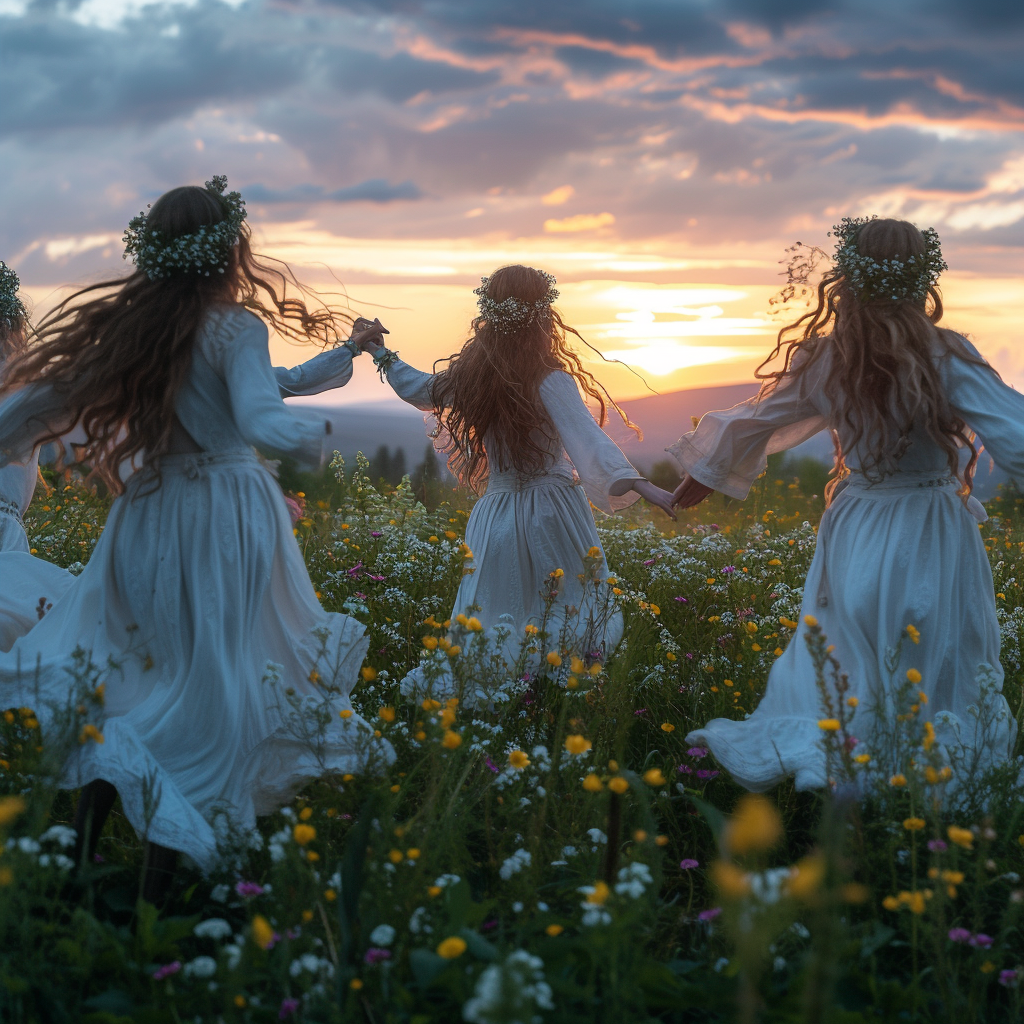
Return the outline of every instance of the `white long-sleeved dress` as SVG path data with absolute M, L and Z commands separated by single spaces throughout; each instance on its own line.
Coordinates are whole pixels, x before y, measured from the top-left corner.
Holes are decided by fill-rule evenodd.
M 29 543 L 24 529 L 23 518 L 31 502 L 36 484 L 40 450 L 35 446 L 27 457 L 0 467 L 0 551 L 29 551 Z M 352 353 L 346 346 L 340 346 L 320 353 L 304 363 L 292 368 L 274 367 L 273 371 L 282 397 L 313 395 L 344 386 L 352 377 Z M 3 365 L 0 361 L 0 381 L 2 376 Z
M 21 634 L 0 658 L 0 707 L 32 706 L 48 739 L 55 743 L 64 711 L 82 699 L 72 686 L 73 651 L 80 648 L 102 672 L 106 700 L 92 719 L 105 740 L 74 743 L 64 765 L 63 785 L 74 788 L 100 777 L 117 787 L 127 816 L 140 835 L 188 855 L 207 870 L 218 858 L 218 828 L 223 824 L 243 830 L 288 799 L 304 781 L 328 771 L 356 771 L 394 756 L 358 716 L 340 719 L 369 643 L 362 624 L 346 615 L 323 612 L 311 585 L 280 489 L 251 446 L 282 452 L 313 466 L 322 464 L 328 435 L 324 419 L 311 411 L 285 407 L 270 360 L 266 326 L 239 306 L 210 312 L 198 336 L 191 372 L 176 401 L 176 416 L 202 452 L 163 456 L 159 485 L 137 473 L 113 504 L 104 531 L 83 573 L 69 584 L 65 571 L 23 552 L 0 553 L 0 635 Z M 59 400 L 47 386 L 28 386 L 0 406 L 0 463 L 29 456 L 47 419 L 59 412 Z M 38 623 L 33 610 L 41 597 L 53 606 Z M 147 803 L 147 793 L 159 795 L 155 811 Z
M 527 625 L 541 626 L 544 613 L 543 591 L 550 588 L 549 573 L 563 569 L 562 590 L 546 629 L 555 637 L 565 627 L 581 653 L 612 650 L 622 637 L 622 617 L 604 590 L 590 585 L 587 590 L 577 577 L 591 548 L 602 550 L 590 504 L 608 515 L 630 505 L 640 497 L 631 490 L 612 495 L 624 481 L 634 481 L 640 476 L 613 441 L 599 427 L 581 397 L 574 379 L 563 371 L 553 371 L 540 384 L 539 397 L 554 429 L 552 436 L 537 438 L 548 453 L 546 467 L 537 475 L 524 480 L 513 470 L 490 464 L 486 491 L 474 506 L 467 525 L 466 542 L 473 553 L 473 572 L 463 577 L 452 614 L 475 615 L 490 636 L 496 626 L 513 630 L 505 645 L 506 660 L 516 661 Z M 426 412 L 434 408 L 431 389 L 434 377 L 397 359 L 387 371 L 388 381 L 404 401 Z M 566 623 L 563 612 L 568 608 L 580 608 L 579 615 Z
M 764 698 L 747 720 L 716 719 L 689 734 L 687 742 L 707 747 L 741 786 L 760 792 L 793 775 L 797 789 L 818 788 L 827 783 L 826 756 L 818 721 L 825 717 L 803 631 L 803 616 L 813 614 L 824 631 L 858 701 L 850 732 L 870 750 L 878 713 L 894 715 L 885 659 L 908 624 L 920 630 L 920 644 L 905 643 L 895 678 L 901 681 L 912 667 L 920 671 L 927 700 L 920 712 L 934 723 L 938 740 L 953 754 L 977 766 L 1004 761 L 1012 754 L 1017 725 L 1001 692 L 1000 639 L 991 571 L 977 526 L 985 511 L 975 499 L 962 500 L 943 451 L 917 426 L 894 474 L 874 484 L 861 472 L 861 452 L 842 445 L 851 474 L 821 519 L 815 554 L 803 589 L 800 629 L 771 669 Z M 766 455 L 791 448 L 830 424 L 831 409 L 821 390 L 828 353 L 805 373 L 758 401 L 757 397 L 726 411 L 706 414 L 697 427 L 668 449 L 693 479 L 741 500 L 766 466 Z M 997 465 L 1024 481 L 1024 397 L 1000 381 L 994 371 L 949 352 L 936 357 L 952 409 L 974 430 Z

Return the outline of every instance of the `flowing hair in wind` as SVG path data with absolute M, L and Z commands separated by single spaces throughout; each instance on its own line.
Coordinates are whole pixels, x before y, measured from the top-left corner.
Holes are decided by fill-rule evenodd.
M 126 278 L 104 280 L 74 292 L 36 325 L 26 345 L 14 349 L 5 367 L 0 396 L 32 383 L 52 386 L 62 406 L 38 444 L 56 441 L 80 423 L 86 440 L 77 446 L 78 456 L 117 495 L 124 491 L 118 468 L 136 457 L 159 478 L 159 457 L 166 449 L 174 427 L 176 398 L 189 373 L 196 336 L 208 311 L 219 304 L 241 303 L 284 337 L 327 345 L 353 323 L 348 311 L 327 304 L 299 282 L 286 264 L 253 254 L 248 226 L 244 222 L 229 265 L 224 274 L 175 274 L 154 280 L 138 269 Z M 153 204 L 146 223 L 171 238 L 195 232 L 201 227 L 218 223 L 225 217 L 224 207 L 210 191 L 192 185 L 171 190 Z
M 583 341 L 576 330 L 564 322 L 557 310 L 551 306 L 514 331 L 492 323 L 483 314 L 472 321 L 472 335 L 459 352 L 439 362 L 448 364 L 436 374 L 432 388 L 435 414 L 446 436 L 440 448 L 447 455 L 449 467 L 461 482 L 480 490 L 493 464 L 501 472 L 513 470 L 525 479 L 548 469 L 550 444 L 556 433 L 539 397 L 539 385 L 550 372 L 560 370 L 570 374 L 585 395 L 599 406 L 599 425 L 606 423 L 609 408 L 614 409 L 629 428 L 642 438 L 641 432 L 582 363 L 567 341 L 570 334 Z M 533 268 L 517 265 L 500 268 L 489 279 L 487 295 L 497 303 L 513 297 L 529 305 L 544 299 L 550 281 Z
M 989 366 L 968 351 L 957 333 L 937 326 L 944 312 L 938 287 L 930 286 L 925 300 L 864 300 L 836 267 L 824 275 L 817 289 L 817 306 L 780 331 L 774 349 L 755 373 L 764 383 L 761 394 L 766 395 L 786 381 L 792 383 L 827 353 L 830 361 L 821 389 L 831 405 L 831 429 L 842 429 L 847 452 L 861 445 L 862 470 L 868 479 L 877 480 L 892 474 L 908 445 L 911 429 L 917 424 L 945 454 L 951 475 L 961 480 L 964 493 L 969 493 L 978 456 L 972 433 L 951 407 L 944 389 L 936 356 L 952 353 L 973 364 Z M 878 261 L 919 255 L 925 251 L 925 237 L 912 223 L 879 218 L 866 223 L 857 233 L 857 251 Z M 825 492 L 829 501 L 839 481 L 849 473 L 838 445 L 834 475 Z M 971 458 L 961 475 L 959 464 L 960 449 L 965 447 L 971 450 Z M 782 353 L 783 365 L 777 370 L 765 369 Z

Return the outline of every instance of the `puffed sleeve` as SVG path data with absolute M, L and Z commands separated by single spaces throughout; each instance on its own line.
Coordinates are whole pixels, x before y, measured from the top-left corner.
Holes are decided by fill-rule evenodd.
M 223 346 L 221 368 L 230 398 L 232 416 L 245 441 L 255 447 L 290 455 L 305 464 L 319 469 L 327 455 L 326 442 L 331 426 L 323 416 L 310 410 L 286 406 L 282 399 L 269 355 L 268 332 L 266 325 L 252 314 L 244 313 L 231 320 L 236 332 L 230 343 Z
M 583 400 L 573 377 L 563 371 L 553 371 L 540 384 L 539 396 L 579 477 L 590 502 L 603 512 L 610 514 L 634 503 L 640 496 L 629 489 L 613 495 L 624 483 L 638 480 L 641 476 L 610 437 L 601 429 Z
M 12 393 L 0 403 L 0 467 L 13 463 L 26 463 L 33 458 L 38 438 L 51 430 L 51 424 L 58 424 L 63 410 L 63 403 L 50 384 L 31 384 Z
M 816 404 L 816 385 L 821 375 L 821 361 L 804 372 L 787 380 L 769 394 L 752 398 L 728 410 L 708 413 L 701 418 L 698 426 L 666 449 L 695 480 L 715 490 L 741 500 L 746 498 L 754 480 L 767 468 L 767 455 L 793 448 L 828 426 L 824 406 Z
M 353 354 L 344 344 L 336 348 L 324 351 L 294 368 L 274 367 L 273 371 L 282 397 L 318 394 L 345 386 L 352 377 Z
M 943 358 L 940 365 L 947 396 L 952 407 L 977 435 L 996 464 L 1020 483 L 1024 483 L 1024 396 L 1000 380 L 994 370 L 986 364 L 979 365 L 970 362 L 953 352 Z M 962 337 L 961 342 L 971 355 L 982 358 L 975 347 Z
M 386 371 L 388 381 L 398 396 L 404 401 L 423 411 L 431 411 L 434 407 L 431 388 L 433 375 L 416 369 L 400 359 L 395 359 Z

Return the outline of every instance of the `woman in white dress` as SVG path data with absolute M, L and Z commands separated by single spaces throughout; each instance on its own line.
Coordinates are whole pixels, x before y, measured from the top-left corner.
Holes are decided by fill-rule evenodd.
M 285 290 L 292 279 L 252 255 L 241 197 L 216 178 L 205 187 L 175 188 L 132 222 L 126 237 L 137 270 L 126 279 L 93 286 L 71 297 L 36 327 L 37 342 L 9 361 L 0 409 L 0 464 L 19 459 L 79 423 L 84 431 L 83 456 L 117 496 L 89 564 L 37 623 L 0 656 L 0 706 L 31 706 L 52 744 L 68 710 L 80 703 L 90 716 L 63 763 L 63 786 L 84 788 L 77 818 L 80 860 L 88 860 L 116 792 L 127 817 L 147 843 L 146 898 L 156 900 L 167 885 L 178 850 L 208 871 L 217 861 L 222 827 L 237 834 L 288 799 L 307 779 L 327 773 L 358 771 L 394 755 L 357 716 L 341 719 L 369 642 L 359 621 L 321 609 L 294 539 L 283 494 L 251 446 L 287 454 L 313 467 L 323 464 L 330 426 L 315 412 L 284 406 L 269 358 L 267 321 L 286 336 L 310 339 L 334 335 L 340 315 L 328 308 L 312 310 Z M 0 621 L 25 614 L 17 599 L 36 578 L 35 596 L 47 596 L 56 568 L 22 553 L 0 554 L 0 577 L 23 580 L 13 597 L 0 585 Z M 104 683 L 103 701 L 85 699 L 73 684 L 75 649 L 83 650 Z M 123 484 L 119 473 L 125 462 L 140 467 Z
M 761 395 L 732 409 L 708 414 L 670 449 L 686 473 L 673 498 L 681 507 L 692 507 L 714 490 L 742 500 L 766 466 L 766 455 L 791 448 L 825 427 L 835 430 L 841 452 L 803 593 L 801 615 L 816 617 L 857 700 L 849 731 L 859 740 L 858 753 L 881 744 L 877 715 L 895 715 L 886 658 L 908 625 L 919 631 L 919 643 L 905 643 L 894 680 L 898 686 L 912 668 L 921 673 L 921 716 L 933 722 L 938 742 L 964 763 L 977 767 L 1005 761 L 1012 753 L 1017 727 L 1001 692 L 1000 639 L 990 567 L 977 526 L 985 511 L 969 491 L 975 459 L 971 430 L 1000 467 L 1024 481 L 1024 397 L 1006 385 L 964 337 L 937 326 L 943 310 L 935 282 L 944 266 L 934 230 L 923 232 L 903 220 L 844 221 L 836 230 L 836 265 L 821 280 L 816 308 L 782 331 L 769 363 L 788 341 L 783 369 L 769 374 Z M 825 716 L 802 626 L 772 668 L 762 702 L 744 722 L 718 718 L 688 735 L 687 742 L 706 747 L 742 786 L 760 792 L 793 775 L 798 790 L 825 786 L 828 776 L 820 722 Z M 960 468 L 965 448 L 972 453 L 965 471 Z
M 12 462 L 0 468 L 0 551 L 30 551 L 23 520 L 33 496 L 38 476 L 39 452 L 38 445 L 27 458 L 20 462 Z M 282 397 L 315 395 L 345 386 L 351 378 L 353 357 L 361 351 L 350 337 L 346 342 L 322 352 L 294 368 L 273 367 Z M 27 311 L 18 296 L 19 282 L 17 275 L 4 262 L 0 260 L 0 383 L 3 379 L 3 366 L 7 359 L 24 346 L 28 322 Z M 372 322 L 363 318 L 356 318 L 353 329 L 360 330 L 370 326 Z M 74 431 L 71 436 L 61 439 L 65 448 L 78 438 Z M 0 650 L 6 650 L 10 643 L 5 646 L 0 635 Z
M 20 463 L 11 463 L 0 468 L 0 551 L 30 551 L 22 519 L 33 494 L 37 472 L 37 452 Z M 28 318 L 26 309 L 18 295 L 20 282 L 14 271 L 0 260 L 0 382 L 5 362 L 24 346 Z
M 467 525 L 466 543 L 473 553 L 473 571 L 463 577 L 452 614 L 475 617 L 491 638 L 497 627 L 510 632 L 503 649 L 507 663 L 516 662 L 527 628 L 546 628 L 551 640 L 565 634 L 579 654 L 610 653 L 622 636 L 622 617 L 604 587 L 580 581 L 588 556 L 592 565 L 604 559 L 590 504 L 610 515 L 642 497 L 671 514 L 670 495 L 642 477 L 601 429 L 581 397 L 580 388 L 599 405 L 603 424 L 608 403 L 629 422 L 569 347 L 566 336 L 577 332 L 565 325 L 552 305 L 558 294 L 551 274 L 521 265 L 500 268 L 478 288 L 480 314 L 472 323 L 472 336 L 442 371 L 432 374 L 414 369 L 373 339 L 365 345 L 401 399 L 436 416 L 451 469 L 463 483 L 486 491 L 474 506 Z M 552 592 L 552 573 L 560 570 L 560 591 L 546 623 L 544 594 Z

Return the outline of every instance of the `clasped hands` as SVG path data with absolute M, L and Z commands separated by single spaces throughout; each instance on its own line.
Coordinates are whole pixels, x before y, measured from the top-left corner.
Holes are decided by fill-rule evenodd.
M 363 351 L 367 351 L 374 355 L 381 349 L 385 347 L 383 337 L 390 332 L 380 323 L 379 319 L 370 320 L 364 317 L 357 317 L 353 323 L 352 333 L 347 342 Z

